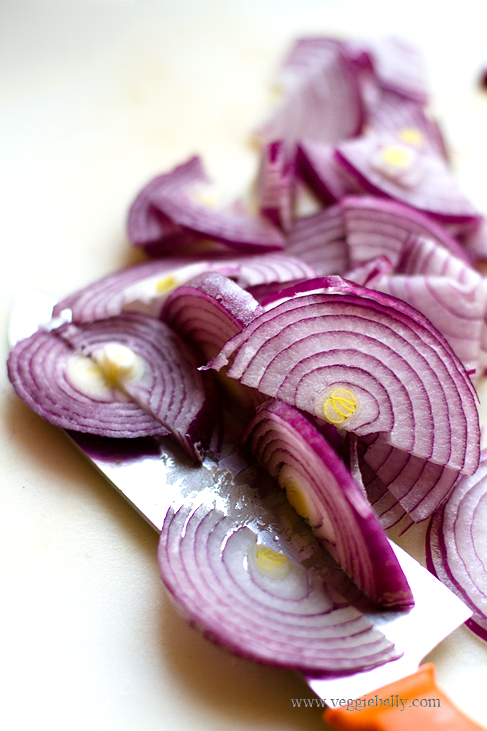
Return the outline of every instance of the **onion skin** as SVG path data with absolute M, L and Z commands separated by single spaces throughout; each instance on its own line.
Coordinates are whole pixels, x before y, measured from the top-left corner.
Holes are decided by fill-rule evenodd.
M 311 507 L 310 524 L 340 566 L 375 605 L 402 608 L 415 604 L 410 588 L 384 532 L 376 519 L 361 490 L 335 451 L 305 417 L 292 407 L 282 401 L 270 400 L 261 405 L 247 429 L 245 437 L 251 452 L 259 462 L 284 487 L 286 473 L 292 474 L 300 494 Z
M 267 310 L 227 343 L 220 354 L 207 366 L 218 370 L 231 361 L 227 375 L 322 419 L 321 394 L 336 387 L 349 388 L 365 406 L 340 426 L 361 436 L 380 431 L 385 432 L 388 443 L 417 456 L 471 474 L 478 466 L 480 432 L 476 394 L 464 369 L 444 339 L 425 318 L 401 301 L 345 281 L 338 277 L 329 277 L 308 282 L 280 293 L 281 302 L 262 302 Z
M 465 624 L 478 636 L 487 641 L 487 554 L 485 538 L 485 517 L 487 513 L 487 453 L 484 449 L 478 471 L 473 476 L 463 477 L 457 482 L 449 497 L 432 517 L 426 538 L 426 552 L 427 568 L 434 574 L 470 607 L 474 615 Z
M 11 351 L 8 363 L 9 376 L 17 393 L 36 413 L 61 428 L 110 437 L 136 437 L 171 433 L 192 458 L 199 461 L 208 447 L 217 424 L 215 408 L 216 396 L 211 382 L 201 378 L 194 355 L 186 344 L 163 323 L 154 318 L 134 313 L 127 314 L 79 326 L 67 324 L 48 332 L 40 330 L 28 339 L 19 342 Z M 122 390 L 114 385 L 99 397 L 93 397 L 80 390 L 69 375 L 68 366 L 73 355 L 80 355 L 89 359 L 107 343 L 117 343 L 128 348 L 143 360 L 146 369 L 139 380 L 125 382 Z

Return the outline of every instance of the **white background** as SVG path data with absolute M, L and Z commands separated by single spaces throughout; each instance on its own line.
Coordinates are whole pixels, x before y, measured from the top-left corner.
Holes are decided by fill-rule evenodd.
M 302 34 L 379 35 L 397 33 L 420 45 L 426 60 L 435 111 L 445 130 L 461 185 L 477 206 L 487 212 L 487 97 L 476 90 L 476 80 L 487 59 L 485 2 L 469 0 L 452 4 L 414 0 L 401 3 L 375 0 L 163 0 L 156 2 L 121 0 L 68 0 L 56 3 L 0 0 L 0 228 L 2 252 L 0 299 L 2 332 L 6 332 L 8 313 L 17 290 L 27 285 L 60 297 L 106 273 L 137 260 L 125 238 L 125 212 L 135 193 L 151 176 L 200 152 L 211 173 L 230 195 L 245 190 L 255 171 L 255 153 L 249 142 L 249 132 L 272 105 L 271 77 L 293 37 Z M 2 365 L 0 448 L 0 728 L 10 731 L 112 731 L 261 730 L 297 731 L 323 728 L 318 710 L 293 709 L 289 698 L 312 697 L 300 677 L 232 658 L 189 629 L 170 606 L 157 572 L 155 534 L 93 470 L 58 431 L 35 416 L 14 396 Z M 461 627 L 429 657 L 437 664 L 439 683 L 462 709 L 487 726 L 487 645 Z M 420 555 L 422 527 L 410 533 L 410 546 Z M 2 335 L 2 363 L 8 352 Z

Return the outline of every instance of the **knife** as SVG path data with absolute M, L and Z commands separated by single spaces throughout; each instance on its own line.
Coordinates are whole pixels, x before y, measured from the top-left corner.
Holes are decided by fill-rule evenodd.
M 328 727 L 339 729 L 356 729 L 384 731 L 410 731 L 413 727 L 446 731 L 483 731 L 481 727 L 464 715 L 435 684 L 435 667 L 430 663 L 418 666 L 421 661 L 437 644 L 468 619 L 471 613 L 464 603 L 406 552 L 390 541 L 414 595 L 416 605 L 407 611 L 370 612 L 366 616 L 403 654 L 400 658 L 374 669 L 345 676 L 321 678 L 304 678 L 326 708 L 323 717 Z M 113 441 L 106 450 L 107 440 L 69 431 L 69 437 L 104 477 L 155 530 L 160 532 L 167 512 L 177 498 L 194 494 L 195 483 L 204 474 L 205 490 L 211 495 L 216 485 L 229 478 L 229 468 L 208 458 L 196 469 L 181 457 L 177 447 L 167 437 L 152 441 L 148 450 L 147 443 L 132 439 L 128 451 L 113 450 Z M 29 290 L 19 293 L 12 309 L 8 333 L 10 345 L 34 332 L 41 325 L 51 322 L 51 312 L 56 300 L 40 293 Z M 198 500 L 203 499 L 199 489 Z

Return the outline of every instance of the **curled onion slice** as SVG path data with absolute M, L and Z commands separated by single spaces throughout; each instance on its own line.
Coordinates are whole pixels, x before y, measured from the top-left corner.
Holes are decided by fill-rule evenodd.
M 487 519 L 487 454 L 484 450 L 478 471 L 470 477 L 463 477 L 458 481 L 448 499 L 434 515 L 430 523 L 426 540 L 427 558 L 427 567 L 472 609 L 473 615 L 466 623 L 469 628 L 483 639 L 487 641 L 487 546 L 485 538 L 485 527 Z
M 287 247 L 287 253 L 300 259 L 315 270 L 319 275 L 342 274 L 349 266 L 349 257 L 342 211 L 339 205 L 333 205 L 316 214 L 295 220 L 288 234 Z
M 220 273 L 212 272 L 197 276 L 185 285 L 179 287 L 169 296 L 161 313 L 161 317 L 172 329 L 197 346 L 202 353 L 206 362 L 217 354 L 226 342 L 264 310 L 250 293 Z
M 238 655 L 279 667 L 292 668 L 311 674 L 337 674 L 379 665 L 397 657 L 397 653 L 379 632 L 355 609 L 347 605 L 326 587 L 322 573 L 315 567 L 305 568 L 294 555 L 260 540 L 256 531 L 249 525 L 239 525 L 216 509 L 202 505 L 197 508 L 185 505 L 168 511 L 160 536 L 158 556 L 162 579 L 177 605 L 191 623 L 212 640 Z
M 251 452 L 259 462 L 279 483 L 286 492 L 289 500 L 298 513 L 304 517 L 343 570 L 375 604 L 390 607 L 405 607 L 414 604 L 410 588 L 384 532 L 375 517 L 360 488 L 334 450 L 305 417 L 293 407 L 279 400 L 271 400 L 263 403 L 247 428 L 246 437 Z
M 336 161 L 333 146 L 311 141 L 306 139 L 299 142 L 296 153 L 296 164 L 297 172 L 310 189 L 323 204 L 330 205 L 336 203 L 348 195 L 356 194 L 362 192 L 361 187 L 353 177 L 349 175 L 340 163 Z
M 325 277 L 285 290 L 261 304 L 268 309 L 228 342 L 209 366 L 218 370 L 230 361 L 229 376 L 320 418 L 324 418 L 360 436 L 383 431 L 389 444 L 419 457 L 469 473 L 475 472 L 479 458 L 479 423 L 476 394 L 463 367 L 445 340 L 420 313 L 399 300 L 345 281 L 339 277 Z
M 221 243 L 230 248 L 248 252 L 253 249 L 263 251 L 278 250 L 284 248 L 284 239 L 281 231 L 267 219 L 239 211 L 218 209 L 204 203 L 203 188 L 210 183 L 199 158 L 193 157 L 186 163 L 166 174 L 158 176 L 147 184 L 137 196 L 129 211 L 128 224 L 129 237 L 134 244 L 152 247 L 157 246 L 157 253 L 163 252 L 166 239 L 172 244 L 177 231 L 188 234 L 195 239 L 208 239 Z M 168 222 L 172 228 L 161 230 L 158 235 L 154 235 L 152 223 L 155 218 Z M 146 239 L 138 230 L 144 231 L 144 223 L 148 233 Z
M 341 201 L 345 229 L 351 264 L 357 265 L 381 255 L 386 255 L 394 266 L 398 263 L 405 249 L 415 237 L 426 237 L 464 261 L 469 259 L 459 243 L 445 232 L 440 225 L 419 211 L 406 204 L 373 196 L 350 196 Z
M 8 362 L 9 376 L 18 395 L 38 414 L 61 428 L 111 437 L 134 437 L 171 433 L 194 460 L 201 460 L 216 427 L 215 400 L 211 382 L 201 378 L 195 358 L 188 346 L 163 323 L 154 318 L 134 313 L 128 314 L 79 326 L 68 324 L 50 331 L 40 330 L 30 337 L 19 342 L 11 351 Z
M 455 179 L 443 158 L 426 150 L 419 150 L 413 145 L 398 138 L 397 134 L 369 132 L 361 137 L 339 143 L 336 149 L 336 158 L 348 172 L 354 175 L 362 188 L 374 195 L 383 196 L 400 201 L 431 215 L 439 222 L 465 224 L 469 227 L 480 218 L 479 214 L 460 190 Z
M 316 276 L 317 272 L 314 268 L 297 258 L 286 253 L 278 252 L 251 256 L 229 256 L 215 255 L 204 259 L 194 256 L 151 260 L 119 271 L 99 279 L 60 301 L 53 309 L 53 317 L 61 317 L 68 310 L 68 318 L 77 324 L 114 316 L 124 311 L 135 311 L 158 317 L 167 297 L 174 289 L 206 271 L 220 272 L 233 279 L 243 288 L 276 282 L 278 283 Z
M 256 196 L 260 214 L 270 219 L 272 223 L 285 231 L 290 228 L 294 206 L 294 166 L 292 159 L 287 156 L 284 141 L 278 140 L 265 145 L 261 152 L 260 166 L 255 187 L 256 191 Z
M 426 316 L 449 343 L 469 374 L 474 378 L 481 373 L 480 350 L 484 324 L 484 317 L 486 309 L 487 293 L 485 282 L 479 274 L 478 280 L 473 287 L 468 284 L 461 284 L 447 277 L 418 275 L 395 275 L 385 274 L 374 281 L 370 286 L 377 290 L 388 294 L 406 302 Z
M 339 140 L 359 134 L 364 122 L 364 112 L 357 68 L 346 52 L 344 45 L 332 39 L 314 39 L 299 39 L 292 47 L 282 66 L 280 77 L 284 92 L 283 99 L 271 115 L 256 131 L 258 138 L 265 143 L 284 139 L 292 149 L 295 142 L 303 138 L 332 144 Z

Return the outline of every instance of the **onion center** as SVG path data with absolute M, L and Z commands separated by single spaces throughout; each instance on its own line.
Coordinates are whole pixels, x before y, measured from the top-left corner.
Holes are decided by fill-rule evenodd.
M 291 566 L 290 559 L 283 553 L 263 544 L 254 544 L 248 554 L 249 559 L 254 567 L 263 575 L 268 578 L 275 579 L 282 579 L 289 573 Z
M 407 144 L 415 147 L 420 148 L 424 146 L 424 137 L 420 130 L 414 127 L 405 127 L 399 132 L 399 136 L 401 140 Z
M 93 352 L 91 356 L 96 363 L 107 380 L 110 384 L 122 388 L 125 382 L 139 380 L 144 371 L 144 362 L 131 348 L 119 343 L 113 342 L 106 344 L 101 348 Z
M 384 175 L 391 180 L 399 184 L 411 187 L 417 183 L 421 177 L 421 171 L 420 169 L 417 150 L 408 144 L 398 143 L 392 143 L 383 146 L 376 152 L 371 162 L 373 168 Z
M 329 423 L 341 425 L 352 417 L 356 412 L 358 405 L 358 400 L 356 395 L 348 389 L 340 387 L 333 389 L 324 402 L 323 409 L 323 414 Z

